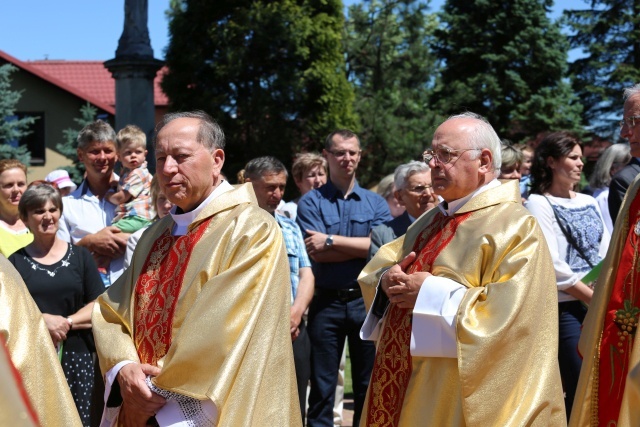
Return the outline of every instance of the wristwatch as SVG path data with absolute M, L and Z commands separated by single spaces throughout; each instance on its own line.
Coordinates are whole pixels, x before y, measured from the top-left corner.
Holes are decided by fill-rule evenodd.
M 73 319 L 71 317 L 67 317 L 66 319 L 70 326 L 70 329 L 74 328 L 73 327 Z
M 333 244 L 333 235 L 328 235 L 325 242 L 325 246 L 327 247 L 331 247 Z

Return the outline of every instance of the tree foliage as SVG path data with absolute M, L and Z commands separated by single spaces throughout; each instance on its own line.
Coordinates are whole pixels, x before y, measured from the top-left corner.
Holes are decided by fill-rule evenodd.
M 435 15 L 427 13 L 429 3 L 413 0 L 368 0 L 349 7 L 346 25 L 345 49 L 347 57 L 348 76 L 355 88 L 355 108 L 361 120 L 361 136 L 367 155 L 363 156 L 359 169 L 360 183 L 369 184 L 394 170 L 397 165 L 419 157 L 428 142 L 429 135 L 433 130 L 436 118 L 429 104 L 429 99 L 437 71 L 435 58 L 430 47 L 437 22 Z
M 77 140 L 79 133 L 85 126 L 95 121 L 96 117 L 97 109 L 88 103 L 79 108 L 80 116 L 73 119 L 78 124 L 78 128 L 68 128 L 63 131 L 63 142 L 56 145 L 56 149 L 63 155 L 68 158 L 73 162 L 72 166 L 63 167 L 69 173 L 71 180 L 78 184 L 83 180 L 85 169 L 84 164 L 79 161 L 77 154 L 78 141 Z
M 567 23 L 572 32 L 569 38 L 572 48 L 581 49 L 585 56 L 576 59 L 569 67 L 573 76 L 573 88 L 584 107 L 583 117 L 585 121 L 592 124 L 595 131 L 603 137 L 610 137 L 617 133 L 617 124 L 622 114 L 622 93 L 624 88 L 640 83 L 640 0 L 595 0 L 590 2 L 591 9 L 564 11 Z
M 31 154 L 25 145 L 20 145 L 20 140 L 31 133 L 28 128 L 35 122 L 36 118 L 32 117 L 26 117 L 18 119 L 15 115 L 17 105 L 22 95 L 22 91 L 11 90 L 11 74 L 18 69 L 10 64 L 0 65 L 0 159 L 13 158 L 17 159 L 26 165 L 30 165 Z
M 437 42 L 435 48 L 444 68 L 433 101 L 442 113 L 450 114 L 468 110 L 484 115 L 492 124 L 500 136 L 518 141 L 547 130 L 562 129 L 580 130 L 580 106 L 576 101 L 566 80 L 568 42 L 562 34 L 559 23 L 550 21 L 547 16 L 553 0 L 522 0 L 503 2 L 484 0 L 473 1 L 463 0 L 447 0 L 440 16 L 442 24 L 436 32 Z
M 163 81 L 163 88 L 169 97 L 174 110 L 202 109 L 218 120 L 228 137 L 226 171 L 234 173 L 255 156 L 271 154 L 290 164 L 293 153 L 306 149 L 316 149 L 327 134 L 338 127 L 356 128 L 357 119 L 353 111 L 353 90 L 346 78 L 342 45 L 344 18 L 341 0 L 289 0 L 267 1 L 231 0 L 213 2 L 208 0 L 173 0 L 169 14 L 170 41 L 166 53 L 166 60 L 169 70 Z

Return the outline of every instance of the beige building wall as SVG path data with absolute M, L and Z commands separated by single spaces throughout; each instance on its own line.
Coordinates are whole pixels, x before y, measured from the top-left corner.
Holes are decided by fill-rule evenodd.
M 80 128 L 74 119 L 80 117 L 80 109 L 87 101 L 41 78 L 22 69 L 12 74 L 12 89 L 22 91 L 22 96 L 17 106 L 17 111 L 24 112 L 44 113 L 45 133 L 45 165 L 36 165 L 29 167 L 28 177 L 29 181 L 43 178 L 51 171 L 61 167 L 71 165 L 71 161 L 59 153 L 55 146 L 63 141 L 63 130 L 70 128 L 75 129 Z M 114 119 L 112 115 L 98 108 L 97 115 L 104 115 L 107 121 L 113 123 Z
M 67 158 L 59 153 L 47 147 L 45 156 L 47 160 L 45 166 L 32 166 L 28 167 L 27 179 L 29 183 L 35 180 L 43 180 L 49 172 L 67 166 L 71 166 L 72 162 Z

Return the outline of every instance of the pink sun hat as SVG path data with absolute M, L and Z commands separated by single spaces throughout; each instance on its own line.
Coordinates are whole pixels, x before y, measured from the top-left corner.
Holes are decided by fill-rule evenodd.
M 77 186 L 70 178 L 67 171 L 63 170 L 54 170 L 48 174 L 45 178 L 46 181 L 57 184 L 59 189 L 70 187 L 72 192 L 76 190 Z

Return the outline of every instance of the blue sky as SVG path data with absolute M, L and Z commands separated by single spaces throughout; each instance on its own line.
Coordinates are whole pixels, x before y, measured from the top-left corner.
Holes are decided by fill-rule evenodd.
M 118 40 L 122 32 L 124 20 L 124 0 L 0 0 L 0 49 L 20 60 L 58 59 L 73 60 L 108 60 L 115 56 Z M 163 49 L 168 43 L 168 33 L 165 13 L 169 5 L 169 0 L 148 0 L 149 8 L 149 28 L 152 47 L 156 58 L 163 59 Z M 553 18 L 558 17 L 563 9 L 584 9 L 589 4 L 584 0 L 558 0 L 554 8 Z M 431 5 L 432 10 L 439 9 L 444 0 L 432 0 Z M 357 0 L 346 0 L 345 4 L 352 4 Z

